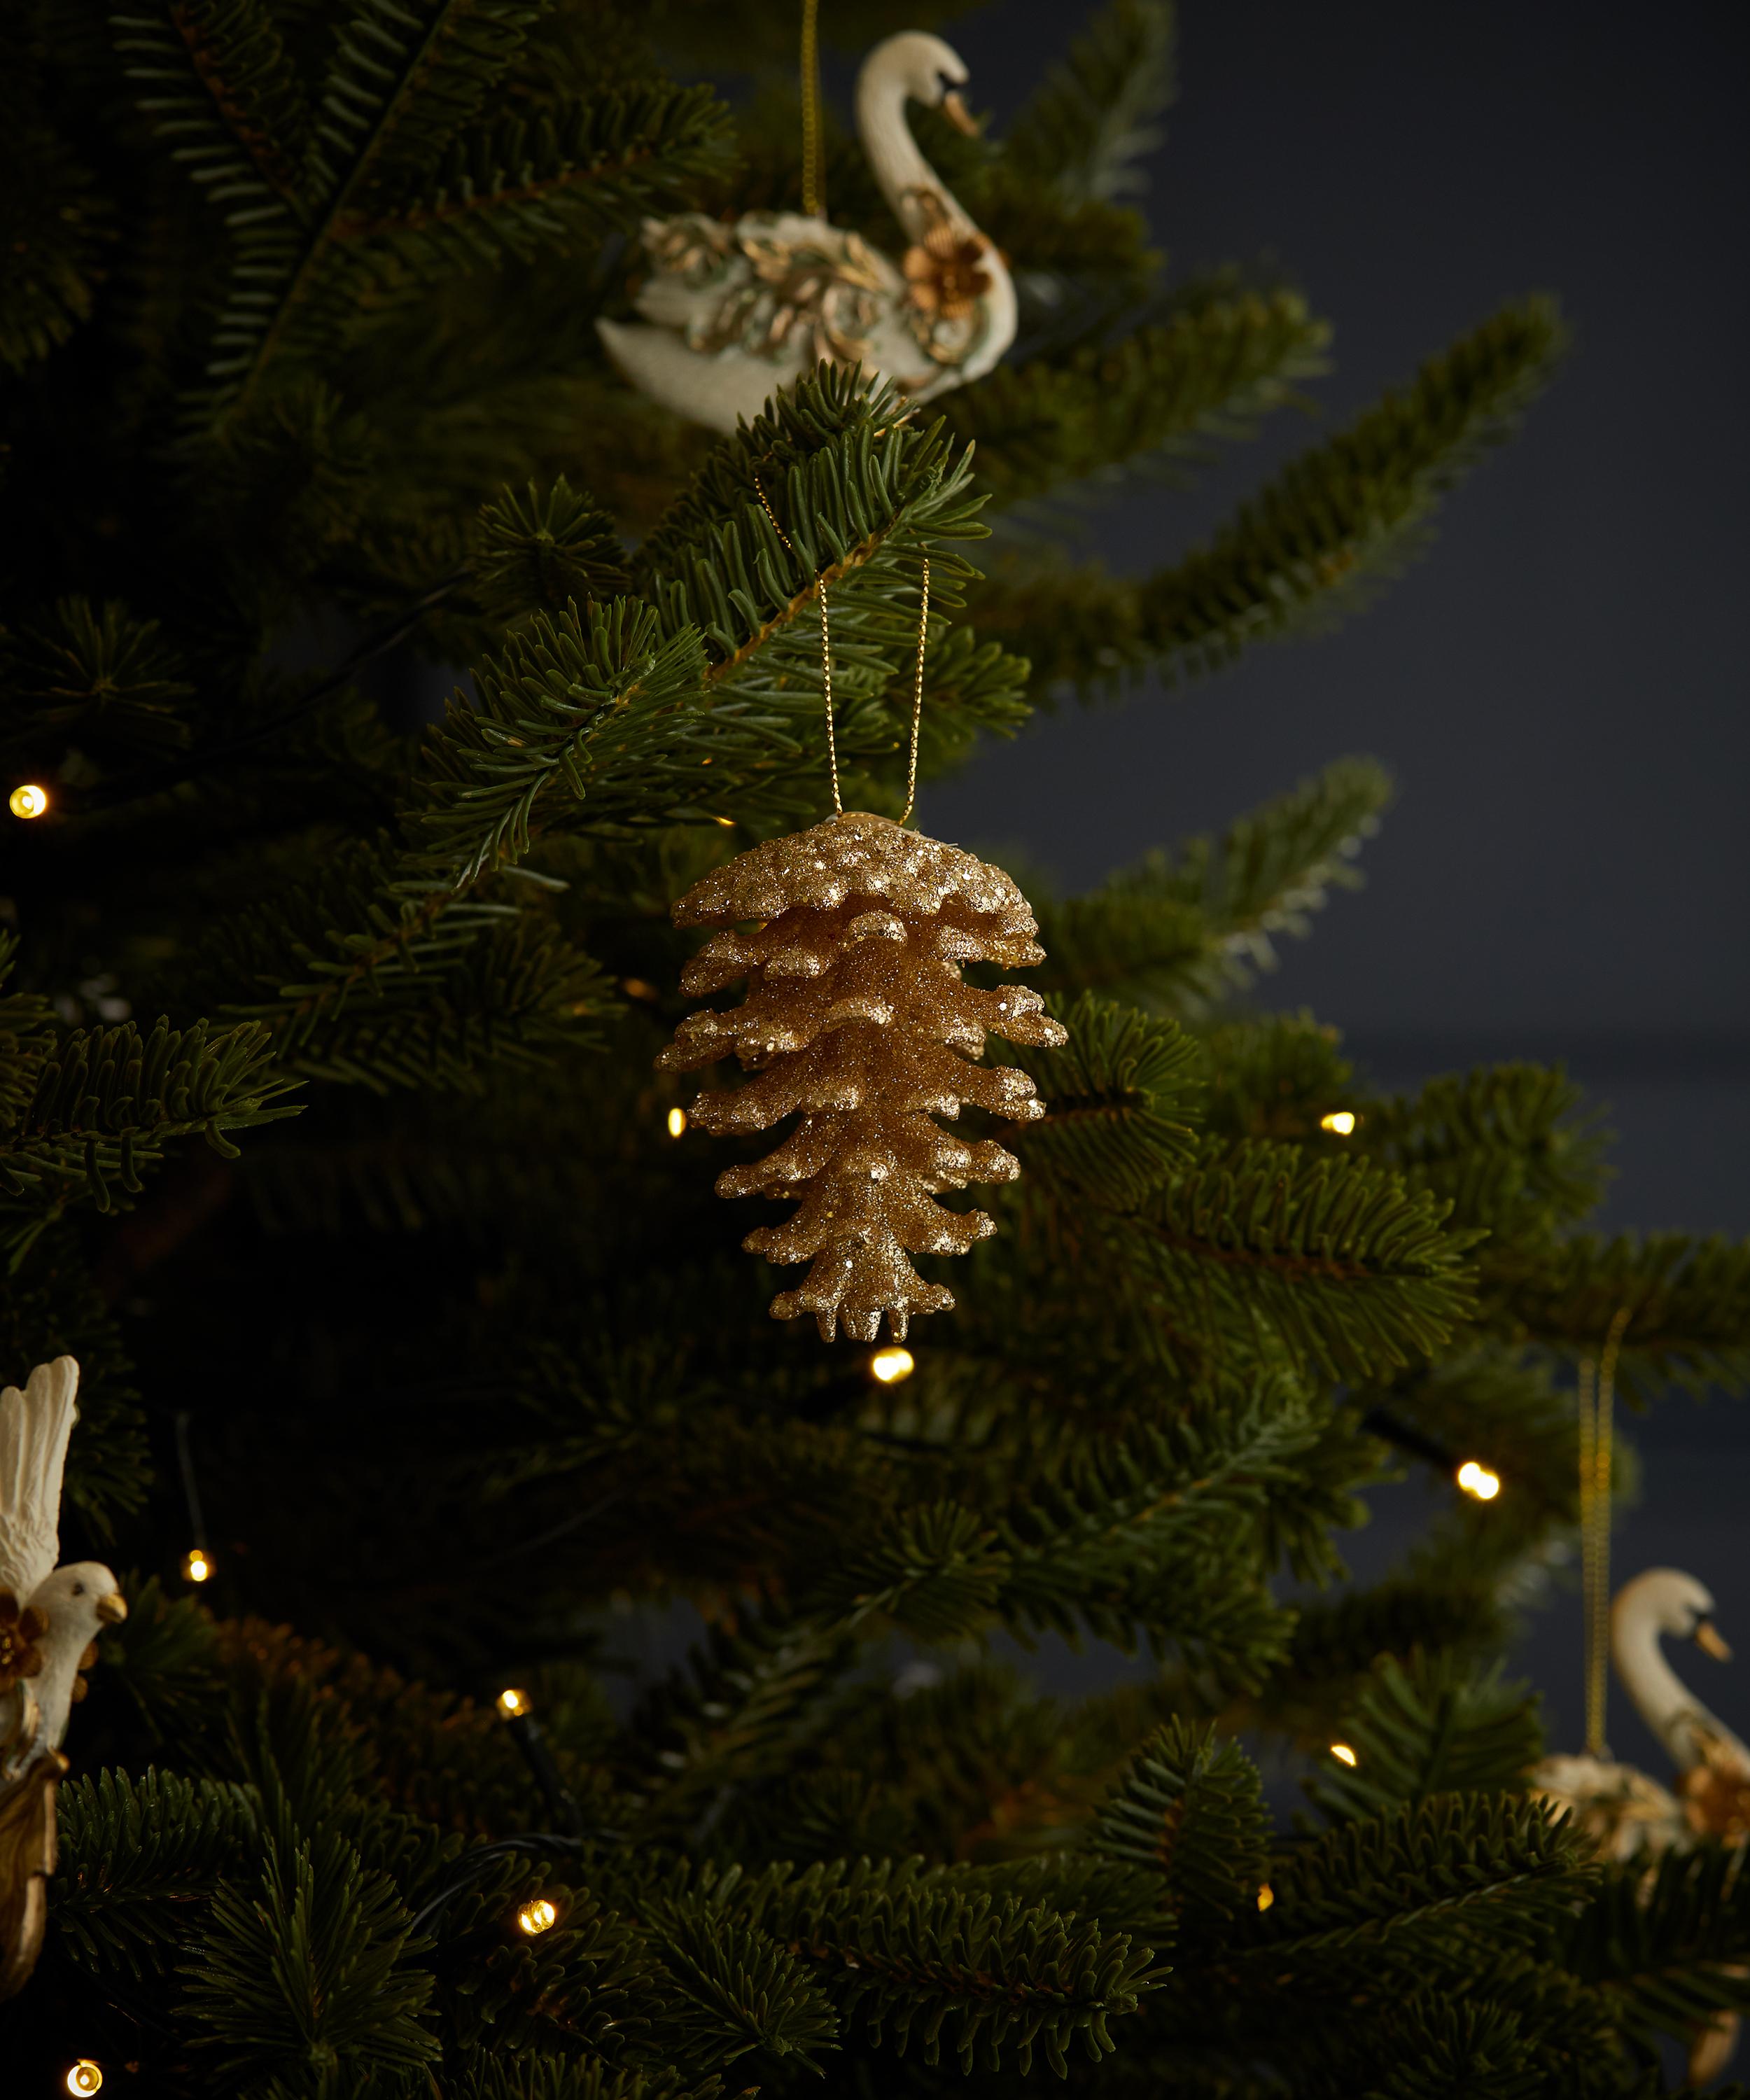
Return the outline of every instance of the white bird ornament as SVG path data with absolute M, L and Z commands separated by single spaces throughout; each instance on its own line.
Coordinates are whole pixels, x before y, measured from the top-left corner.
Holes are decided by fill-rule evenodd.
M 1605 1755 L 1556 1756 L 1543 1759 L 1532 1771 L 1532 1789 L 1555 1807 L 1566 1808 L 1607 1859 L 1651 1863 L 1668 1851 L 1686 1850 L 1704 1838 L 1736 1845 L 1750 1837 L 1750 1749 L 1689 1692 L 1665 1659 L 1660 1643 L 1664 1636 L 1688 1639 L 1718 1661 L 1732 1655 L 1713 1622 L 1714 1599 L 1704 1584 L 1679 1569 L 1653 1568 L 1638 1576 L 1617 1592 L 1611 1612 L 1611 1645 L 1615 1671 L 1642 1717 L 1678 1767 L 1674 1793 L 1644 1773 Z M 1717 2074 L 1735 2053 L 1738 2016 L 1725 2013 L 1705 2027 L 1690 2049 L 1688 2075 L 1696 2085 Z
M 126 1607 L 112 1572 L 98 1562 L 77 1562 L 58 1567 L 60 1507 L 66 1451 L 77 1414 L 77 1362 L 66 1355 L 33 1370 L 23 1391 L 11 1386 L 0 1392 L 0 2001 L 21 1990 L 34 1967 L 46 1927 L 47 1882 L 55 1864 L 55 1794 L 67 1762 L 59 1748 L 102 1626 L 126 1618 Z
M 968 70 L 950 46 L 936 36 L 910 31 L 886 38 L 864 61 L 855 91 L 857 126 L 872 171 L 910 245 L 897 265 L 855 234 L 801 213 L 752 213 L 729 223 L 695 213 L 644 222 L 641 239 L 652 271 L 633 302 L 646 327 L 599 320 L 597 328 L 615 366 L 642 392 L 691 420 L 727 435 L 758 414 L 773 393 L 824 359 L 861 368 L 871 384 L 883 379 L 916 403 L 989 372 L 1012 342 L 1017 324 L 1015 289 L 1001 255 L 924 160 L 907 128 L 907 99 L 940 109 L 963 131 L 976 130 L 959 95 Z

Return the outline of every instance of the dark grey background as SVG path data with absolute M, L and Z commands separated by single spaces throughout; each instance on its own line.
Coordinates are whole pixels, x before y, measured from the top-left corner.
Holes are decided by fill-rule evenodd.
M 1510 294 L 1554 290 L 1576 327 L 1576 351 L 1517 444 L 1488 461 L 1446 511 L 1432 554 L 1333 637 L 1259 651 L 1219 681 L 1087 712 L 1071 708 L 925 798 L 923 820 L 941 836 L 1020 846 L 1077 885 L 1184 832 L 1214 827 L 1342 752 L 1371 752 L 1397 772 L 1402 796 L 1365 857 L 1369 888 L 1337 902 L 1267 988 L 1272 1004 L 1314 1006 L 1380 1079 L 1398 1084 L 1471 1061 L 1560 1057 L 1612 1108 L 1620 1143 L 1607 1223 L 1750 1233 L 1750 999 L 1745 970 L 1750 854 L 1743 811 L 1750 748 L 1743 709 L 1747 154 L 1742 114 L 1750 14 L 1724 3 L 1648 9 L 1561 0 L 1491 0 L 1454 11 L 1388 0 L 1190 0 L 1181 11 L 1181 89 L 1146 205 L 1176 268 L 1271 255 L 1337 323 L 1337 374 L 1318 389 L 1330 428 Z M 1750 1418 L 1737 1402 L 1670 1399 L 1633 1431 L 1646 1456 L 1645 1500 L 1619 1525 L 1618 1573 L 1669 1560 L 1708 1581 L 1748 1656 L 1736 1674 L 1697 1661 L 1689 1674 L 1736 1727 L 1750 1726 L 1750 1582 L 1740 1511 L 1750 1479 Z M 1098 514 L 1095 543 L 1139 570 L 1170 556 L 1313 431 L 1287 417 L 1192 493 L 1144 490 Z M 1008 0 L 948 27 L 999 124 L 1091 9 Z M 1570 1599 L 1543 1616 L 1527 1661 L 1549 1694 L 1557 1742 L 1580 1737 L 1578 1609 Z M 1387 1496 L 1356 1557 L 1369 1563 L 1415 1521 L 1415 1488 Z M 1660 1770 L 1659 1754 L 1619 1710 L 1616 1745 Z

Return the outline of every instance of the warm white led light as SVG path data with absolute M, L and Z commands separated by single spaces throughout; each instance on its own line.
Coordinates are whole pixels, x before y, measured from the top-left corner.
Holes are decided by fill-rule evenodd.
M 671 1138 L 678 1139 L 683 1136 L 688 1127 L 689 1119 L 685 1109 L 677 1106 L 670 1109 L 667 1113 L 666 1127 Z
M 1486 1502 L 1494 1499 L 1501 1491 L 1501 1482 L 1498 1475 L 1474 1460 L 1466 1460 L 1457 1471 L 1457 1483 L 1462 1490 L 1479 1501 Z
M 870 1360 L 869 1369 L 871 1375 L 880 1383 L 891 1384 L 909 1377 L 915 1369 L 915 1361 L 909 1349 L 894 1344 L 876 1351 Z
M 1329 1112 L 1320 1118 L 1320 1127 L 1328 1133 L 1345 1136 L 1351 1135 L 1356 1127 L 1357 1118 L 1354 1112 L 1344 1110 Z
M 500 1714 L 508 1719 L 526 1715 L 530 1710 L 531 1703 L 528 1693 L 521 1688 L 512 1687 L 500 1691 L 496 1703 Z
M 557 1923 L 558 1915 L 555 1904 L 544 1896 L 523 1904 L 517 1913 L 517 1921 L 521 1930 L 528 1936 L 536 1936 L 549 1930 Z
M 1353 1769 L 1358 1763 L 1357 1755 L 1351 1747 L 1347 1744 L 1338 1742 L 1329 1745 L 1330 1754 L 1339 1762 Z
M 12 814 L 22 819 L 33 819 L 46 813 L 49 807 L 50 799 L 46 790 L 37 783 L 22 783 L 14 788 L 8 797 L 8 806 Z
M 181 1572 L 184 1579 L 192 1584 L 202 1584 L 209 1580 L 214 1571 L 214 1564 L 210 1555 L 204 1548 L 192 1548 L 184 1557 L 181 1564 Z
M 64 2083 L 66 2091 L 72 2095 L 86 2096 L 97 2093 L 104 2084 L 104 2074 L 99 2065 L 92 2060 L 82 2058 L 73 2064 L 67 2072 Z

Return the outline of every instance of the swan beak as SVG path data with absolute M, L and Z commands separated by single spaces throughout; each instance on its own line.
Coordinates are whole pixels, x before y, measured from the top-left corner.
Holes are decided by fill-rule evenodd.
M 1692 1637 L 1697 1646 L 1714 1660 L 1722 1662 L 1729 1661 L 1732 1657 L 1732 1649 L 1721 1636 L 1711 1620 L 1703 1618 L 1696 1624 Z
M 981 128 L 979 120 L 972 115 L 957 90 L 950 90 L 943 97 L 940 108 L 954 127 L 968 137 L 980 136 Z
M 128 1615 L 128 1608 L 125 1598 L 117 1590 L 99 1598 L 95 1607 L 95 1615 L 100 1622 L 109 1625 L 117 1624 L 126 1620 Z

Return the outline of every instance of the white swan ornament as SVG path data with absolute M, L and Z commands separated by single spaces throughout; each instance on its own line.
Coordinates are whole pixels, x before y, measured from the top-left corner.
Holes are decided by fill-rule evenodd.
M 922 157 L 906 122 L 907 99 L 940 109 L 965 131 L 976 130 L 959 95 L 968 70 L 946 42 L 912 31 L 888 38 L 866 59 L 855 90 L 856 124 L 872 171 L 911 245 L 899 263 L 821 217 L 755 212 L 730 223 L 696 214 L 645 221 L 641 240 L 652 271 L 633 302 L 647 326 L 598 320 L 597 329 L 615 365 L 640 390 L 689 419 L 727 435 L 758 414 L 773 393 L 825 359 L 857 367 L 917 403 L 990 371 L 1012 342 L 1017 324 L 1015 289 L 1002 257 Z
M 1750 1749 L 1686 1688 L 1664 1656 L 1660 1642 L 1666 1635 L 1688 1639 L 1717 1660 L 1728 1660 L 1731 1652 L 1715 1627 L 1712 1594 L 1698 1580 L 1677 1569 L 1654 1568 L 1638 1576 L 1619 1591 L 1611 1608 L 1611 1652 L 1616 1674 L 1651 1731 L 1657 1736 L 1679 1770 L 1675 1794 L 1638 1770 L 1608 1758 L 1560 1756 L 1545 1758 L 1533 1770 L 1534 1789 L 1568 1809 L 1607 1856 L 1619 1860 L 1655 1855 L 1711 1835 L 1736 1843 L 1750 1835 Z
M 1750 1749 L 1689 1692 L 1665 1659 L 1660 1644 L 1663 1636 L 1687 1638 L 1717 1661 L 1730 1661 L 1731 1651 L 1716 1629 L 1713 1599 L 1704 1584 L 1681 1570 L 1654 1568 L 1624 1585 L 1613 1601 L 1610 1626 L 1615 1671 L 1642 1717 L 1679 1768 L 1675 1794 L 1633 1767 L 1590 1755 L 1550 1757 L 1540 1762 L 1531 1775 L 1533 1790 L 1557 1807 L 1567 1808 L 1607 1859 L 1646 1862 L 1710 1837 L 1737 1845 L 1750 1837 Z M 1728 2012 L 1704 2027 L 1690 2048 L 1690 2080 L 1699 2085 L 1723 2070 L 1735 2052 L 1739 2022 Z

